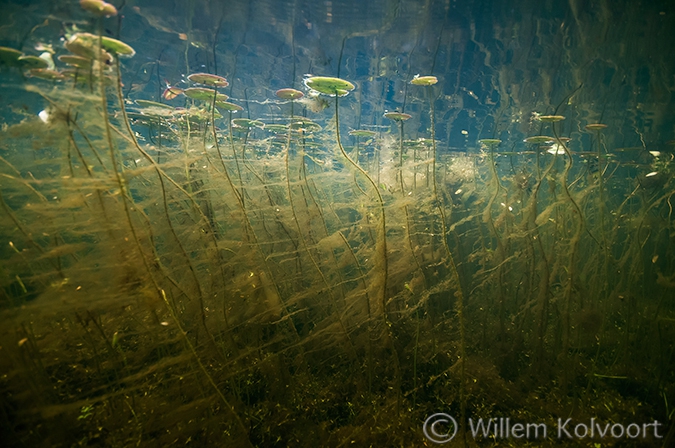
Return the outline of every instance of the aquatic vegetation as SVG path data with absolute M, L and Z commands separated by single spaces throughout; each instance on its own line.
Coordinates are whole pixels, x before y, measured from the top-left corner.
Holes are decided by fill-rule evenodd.
M 283 88 L 285 89 L 280 89 L 275 92 L 276 96 L 282 99 L 291 100 L 296 100 L 302 98 L 304 95 L 304 93 L 295 89 L 289 88 Z
M 206 88 L 198 87 L 189 87 L 191 88 L 183 89 L 181 93 L 189 98 L 194 99 L 200 101 L 210 101 L 214 100 L 218 102 L 226 102 L 228 98 L 226 94 L 219 93 L 215 90 Z
M 438 81 L 438 79 L 434 76 L 421 76 L 417 75 L 409 82 L 412 84 L 418 86 L 430 86 L 435 85 Z
M 535 57 L 504 41 L 487 42 L 481 20 L 447 34 L 397 26 L 404 14 L 387 17 L 385 25 L 415 43 L 409 55 L 387 53 L 399 41 L 361 30 L 360 17 L 354 34 L 330 36 L 328 24 L 287 19 L 277 9 L 265 36 L 288 24 L 289 36 L 262 40 L 261 30 L 247 22 L 245 39 L 238 41 L 239 10 L 224 9 L 220 27 L 217 5 L 186 11 L 180 1 L 170 15 L 154 16 L 149 5 L 121 5 L 116 19 L 102 0 L 83 0 L 74 25 L 42 16 L 31 32 L 10 34 L 0 49 L 5 107 L 0 135 L 0 428 L 13 446 L 421 446 L 429 442 L 419 428 L 436 411 L 456 418 L 509 416 L 553 425 L 561 415 L 610 421 L 671 419 L 675 308 L 669 294 L 675 284 L 675 260 L 672 251 L 675 163 L 670 125 L 647 98 L 669 85 L 647 67 L 650 77 L 633 73 L 607 55 L 591 59 L 574 54 L 572 46 L 598 35 L 591 26 L 581 39 L 574 27 L 584 20 L 583 10 L 561 28 L 560 17 L 510 29 Z M 458 430 L 457 446 L 477 446 L 468 428 Z M 335 70 L 339 77 L 306 76 L 299 70 Z M 569 33 L 569 41 L 541 46 L 547 36 Z M 613 101 L 635 97 L 635 108 L 619 107 Z M 493 445 L 518 446 L 522 440 L 490 440 Z M 322 49 L 307 48 L 306 29 Z M 444 76 L 413 75 L 416 66 Z M 321 17 L 341 21 L 335 10 Z M 593 61 L 582 68 L 565 61 Z
M 376 136 L 376 132 L 368 130 L 351 130 L 350 132 L 349 130 L 349 135 L 356 137 L 361 137 L 368 138 Z
M 60 55 L 58 58 L 59 61 L 71 66 L 84 69 L 89 69 L 92 65 L 93 59 L 80 56 L 72 55 Z
M 132 47 L 125 43 L 119 40 L 105 36 L 101 36 L 101 47 L 109 52 L 117 55 L 121 57 L 129 58 L 135 56 L 135 51 Z
M 339 78 L 325 77 L 311 76 L 306 78 L 304 82 L 307 87 L 317 92 L 332 96 L 344 96 L 346 95 L 356 87 L 348 81 Z
M 20 67 L 27 70 L 36 69 L 45 69 L 49 66 L 48 62 L 41 58 L 37 56 L 29 55 L 23 55 L 18 57 L 17 62 Z
M 0 47 L 0 65 L 15 66 L 21 66 L 19 59 L 22 55 L 21 51 L 12 48 L 4 47 Z
M 216 101 L 215 105 L 217 108 L 225 110 L 229 112 L 234 112 L 241 111 L 244 109 L 241 106 L 230 102 L 224 101 Z
M 553 123 L 561 121 L 565 119 L 565 117 L 560 115 L 539 115 L 535 118 L 539 121 L 549 123 Z
M 98 16 L 103 17 L 109 17 L 117 15 L 117 9 L 113 5 L 106 2 L 102 0 L 80 0 L 80 6 L 85 10 Z
M 524 142 L 528 144 L 538 145 L 543 144 L 551 143 L 555 141 L 555 137 L 545 136 L 531 136 L 524 139 Z
M 195 83 L 217 87 L 227 87 L 229 84 L 227 80 L 224 77 L 216 75 L 205 73 L 195 73 L 188 75 L 187 79 Z
M 53 81 L 56 80 L 60 80 L 65 78 L 63 74 L 57 71 L 44 68 L 36 68 L 29 70 L 29 76 Z
M 398 112 L 388 112 L 384 114 L 384 117 L 395 121 L 400 123 L 409 119 L 413 117 L 409 114 Z

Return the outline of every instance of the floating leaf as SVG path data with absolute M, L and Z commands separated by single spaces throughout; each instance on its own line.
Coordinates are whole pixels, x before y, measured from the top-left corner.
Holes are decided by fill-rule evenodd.
M 65 45 L 66 49 L 72 53 L 78 56 L 89 59 L 99 59 L 105 63 L 108 64 L 112 63 L 113 59 L 112 57 L 105 49 L 101 48 L 97 56 L 98 41 L 99 37 L 90 33 L 76 33 L 69 38 Z
M 296 130 L 300 130 L 308 132 L 314 132 L 319 131 L 323 128 L 320 125 L 310 120 L 305 119 L 303 120 L 299 120 L 294 122 L 290 124 L 291 129 Z
M 132 57 L 135 55 L 135 51 L 132 47 L 125 43 L 116 39 L 111 38 L 106 36 L 101 36 L 101 45 L 104 49 L 116 54 L 121 57 Z
M 276 96 L 282 99 L 289 100 L 293 100 L 301 98 L 304 96 L 304 93 L 298 90 L 290 88 L 285 88 L 276 91 Z
M 537 117 L 538 120 L 544 122 L 556 122 L 561 121 L 565 119 L 565 117 L 560 115 L 542 115 Z
M 215 96 L 217 102 L 223 102 L 227 100 L 228 96 L 224 94 L 218 93 L 214 90 L 200 87 L 194 87 L 183 90 L 183 94 L 190 98 L 201 101 L 212 101 Z
M 175 107 L 169 105 L 153 101 L 139 99 L 135 101 L 138 105 L 144 108 L 154 107 L 155 108 L 160 108 L 169 110 L 173 110 L 174 108 Z
M 345 80 L 339 78 L 325 77 L 308 77 L 304 82 L 307 87 L 317 92 L 333 96 L 342 96 L 346 95 L 356 87 L 353 84 Z
M 395 121 L 401 122 L 410 119 L 412 116 L 409 114 L 398 112 L 388 112 L 384 114 L 384 117 Z
M 368 130 L 351 130 L 353 131 L 349 131 L 349 135 L 357 137 L 372 137 L 376 135 L 376 132 Z
M 39 57 L 31 55 L 23 55 L 18 58 L 18 62 L 22 68 L 27 70 L 34 69 L 45 69 L 49 67 L 49 63 L 43 59 Z
M 35 77 L 42 79 L 49 80 L 60 80 L 66 77 L 58 71 L 45 68 L 38 68 L 36 69 L 31 69 L 29 72 L 30 76 Z
M 589 131 L 600 131 L 608 127 L 607 126 L 606 124 L 599 123 L 595 123 L 593 124 L 589 124 L 585 126 L 585 129 Z
M 229 102 L 223 101 L 217 101 L 215 104 L 217 108 L 223 109 L 231 112 L 235 112 L 243 110 L 243 107 L 240 106 Z
M 11 66 L 19 66 L 21 65 L 18 60 L 22 55 L 21 51 L 12 48 L 6 47 L 0 47 L 0 64 Z
M 478 142 L 488 147 L 493 147 L 498 145 L 502 142 L 501 141 L 500 139 L 493 139 L 487 138 L 489 139 L 482 139 L 478 140 Z
M 419 86 L 430 86 L 435 84 L 439 81 L 438 80 L 435 76 L 425 76 L 419 77 L 421 76 L 417 75 L 410 82 L 411 84 Z
M 280 124 L 265 124 L 265 129 L 272 132 L 285 132 L 288 128 L 286 125 Z
M 555 141 L 555 137 L 545 136 L 532 136 L 525 139 L 524 140 L 525 143 L 532 144 L 542 144 L 549 143 Z
M 188 76 L 188 80 L 200 84 L 212 86 L 217 87 L 225 87 L 229 85 L 229 84 L 225 78 L 217 75 L 204 73 L 196 73 Z
M 101 0 L 80 0 L 80 5 L 84 10 L 94 14 L 100 17 L 109 17 L 117 15 L 117 9 L 112 5 Z
M 257 120 L 253 120 L 246 118 L 241 118 L 237 119 L 232 119 L 232 123 L 234 127 L 250 129 L 254 127 L 263 128 L 265 127 L 264 123 Z
M 92 59 L 80 56 L 72 55 L 62 55 L 58 57 L 58 60 L 68 65 L 80 68 L 87 69 L 91 67 L 92 63 Z
M 177 97 L 182 94 L 184 94 L 184 90 L 180 88 L 170 86 L 166 88 L 162 94 L 162 97 L 167 100 L 171 100 L 176 98 Z

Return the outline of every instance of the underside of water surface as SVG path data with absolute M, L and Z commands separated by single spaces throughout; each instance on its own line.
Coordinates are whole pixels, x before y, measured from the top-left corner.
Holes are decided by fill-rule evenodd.
M 75 0 L 63 2 L 6 2 L 0 18 L 0 363 L 0 437 L 6 447 L 134 446 L 331 447 L 494 446 L 675 447 L 675 154 L 675 37 L 675 8 L 669 2 L 433 1 L 130 1 Z

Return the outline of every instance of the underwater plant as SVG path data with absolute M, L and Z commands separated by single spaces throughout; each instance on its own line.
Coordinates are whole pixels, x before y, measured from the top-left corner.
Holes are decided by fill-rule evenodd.
M 356 87 L 352 83 L 338 78 L 322 77 L 310 77 L 305 79 L 305 85 L 309 88 L 323 94 L 335 97 L 335 112 L 336 142 L 341 153 L 351 166 L 357 170 L 368 181 L 375 192 L 380 211 L 380 223 L 378 240 L 380 264 L 380 276 L 378 285 L 380 300 L 380 305 L 385 331 L 388 336 L 388 342 L 392 347 L 396 372 L 395 377 L 397 384 L 397 412 L 400 406 L 401 382 L 399 361 L 393 343 L 394 338 L 391 332 L 391 322 L 387 310 L 388 263 L 387 234 L 385 204 L 379 188 L 370 175 L 349 156 L 342 145 L 340 135 L 339 108 L 339 97 L 346 95 Z
M 117 15 L 117 10 L 114 5 L 108 3 L 102 0 L 80 0 L 80 6 L 85 10 L 92 13 L 97 16 L 102 17 L 111 17 Z
M 485 23 L 514 24 L 500 16 L 498 22 L 476 20 L 451 32 L 437 32 L 439 5 L 430 5 L 430 27 L 406 27 L 406 14 L 355 16 L 350 33 L 336 33 L 344 16 L 328 4 L 319 5 L 332 25 L 277 9 L 257 8 L 247 24 L 238 9 L 176 3 L 169 13 L 155 5 L 118 5 L 117 17 L 109 20 L 104 1 L 84 1 L 72 23 L 58 23 L 68 5 L 17 16 L 8 8 L 5 47 L 0 48 L 4 111 L 0 137 L 0 374 L 0 432 L 9 436 L 8 446 L 130 446 L 192 444 L 203 446 L 428 446 L 420 427 L 429 415 L 445 410 L 461 420 L 498 413 L 554 424 L 560 414 L 577 419 L 671 421 L 675 308 L 669 299 L 675 280 L 672 244 L 674 165 L 666 98 L 650 103 L 650 94 L 668 91 L 665 58 L 635 54 L 627 65 L 612 55 L 613 28 L 597 27 L 597 15 L 579 9 L 561 30 L 558 13 L 536 22 L 540 27 L 509 27 L 532 43 L 530 57 L 506 36 L 487 42 Z M 606 30 L 604 58 L 590 58 L 575 48 L 597 36 Z M 296 71 L 336 68 L 337 78 L 308 76 L 300 86 Z M 548 100 L 582 78 L 585 86 L 554 106 Z M 449 80 L 413 74 L 412 67 L 424 64 Z M 474 446 L 463 428 L 456 445 Z M 499 445 L 516 446 L 523 441 L 489 438 Z M 339 60 L 331 48 L 342 39 Z M 33 29 L 17 29 L 35 19 Z M 582 29 L 591 14 L 594 26 Z
M 424 86 L 427 90 L 430 107 L 432 154 L 431 181 L 433 193 L 433 201 L 440 217 L 441 225 L 441 237 L 446 256 L 444 262 L 449 266 L 455 289 L 456 308 L 459 330 L 459 364 L 460 368 L 459 381 L 459 390 L 460 412 L 462 420 L 465 420 L 467 399 L 466 394 L 466 334 L 464 304 L 465 298 L 460 277 L 456 263 L 447 241 L 448 235 L 445 207 L 438 194 L 436 174 L 436 156 L 435 110 L 432 92 L 433 87 L 437 82 L 437 78 L 433 76 L 416 77 L 410 82 L 414 85 Z M 466 446 L 466 433 L 463 426 L 461 432 L 462 441 Z

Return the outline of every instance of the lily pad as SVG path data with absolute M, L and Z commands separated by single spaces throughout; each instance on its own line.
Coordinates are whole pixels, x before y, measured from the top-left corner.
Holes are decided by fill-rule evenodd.
M 435 84 L 439 81 L 438 80 L 435 76 L 425 76 L 419 77 L 421 76 L 417 75 L 410 82 L 411 84 L 419 86 L 430 86 Z
M 403 145 L 404 147 L 413 148 L 421 148 L 425 146 L 423 143 L 418 140 L 405 140 L 403 141 Z
M 290 88 L 285 88 L 283 89 L 277 90 L 276 93 L 277 97 L 287 100 L 293 100 L 301 98 L 304 96 L 304 93 L 298 90 Z
M 333 96 L 345 96 L 356 87 L 348 81 L 339 78 L 327 77 L 320 77 L 316 76 L 307 78 L 304 81 L 305 85 L 309 88 L 320 93 Z
M 104 49 L 121 57 L 132 57 L 135 55 L 135 51 L 132 47 L 125 43 L 116 39 L 111 38 L 106 36 L 101 36 L 101 45 Z
M 290 124 L 291 129 L 296 130 L 301 130 L 307 132 L 316 132 L 322 130 L 322 127 L 318 124 L 310 120 L 305 119 L 303 120 L 299 120 L 294 122 Z
M 224 94 L 218 93 L 214 90 L 200 87 L 194 87 L 183 90 L 183 94 L 190 98 L 201 101 L 212 101 L 215 94 L 216 102 L 223 102 L 227 100 L 228 96 Z
M 223 77 L 217 75 L 205 73 L 196 73 L 188 76 L 188 80 L 200 84 L 212 86 L 217 87 L 225 87 L 229 85 L 228 81 Z
M 561 121 L 565 119 L 565 117 L 560 115 L 543 115 L 536 118 L 540 121 L 545 122 L 556 122 Z
M 72 35 L 65 45 L 66 49 L 72 53 L 78 56 L 89 59 L 99 59 L 107 64 L 112 63 L 113 59 L 109 53 L 102 48 L 98 56 L 97 57 L 98 40 L 98 36 L 88 33 L 77 33 Z
M 22 55 L 21 51 L 12 48 L 6 47 L 0 47 L 0 64 L 11 66 L 19 66 L 21 65 L 18 60 Z
M 117 15 L 117 9 L 112 5 L 102 0 L 80 0 L 80 5 L 83 9 L 96 15 L 100 17 L 109 17 Z
M 478 142 L 488 147 L 493 147 L 498 145 L 502 142 L 501 141 L 500 139 L 492 139 L 488 138 L 486 139 L 482 139 L 478 140 Z
M 288 128 L 288 126 L 281 124 L 265 124 L 265 129 L 272 132 L 285 132 Z
M 384 117 L 395 121 L 401 122 L 410 119 L 412 116 L 409 114 L 404 113 L 400 112 L 388 112 L 384 114 Z
M 243 110 L 243 107 L 240 106 L 236 104 L 225 101 L 216 101 L 216 103 L 215 104 L 217 108 L 225 110 L 232 112 L 235 112 Z
M 599 123 L 595 123 L 593 124 L 589 124 L 585 126 L 585 129 L 589 131 L 600 131 L 608 127 L 607 126 L 606 124 Z
M 545 136 L 532 136 L 525 139 L 524 140 L 525 143 L 532 144 L 542 144 L 549 143 L 555 141 L 555 137 Z
M 58 71 L 45 68 L 36 68 L 29 71 L 30 76 L 35 77 L 42 79 L 49 80 L 60 80 L 66 77 Z
M 18 58 L 18 62 L 22 68 L 27 70 L 34 69 L 44 69 L 48 67 L 49 63 L 45 60 L 37 56 L 29 55 L 23 55 Z
M 167 100 L 171 100 L 176 98 L 180 95 L 184 93 L 184 90 L 180 88 L 171 86 L 168 86 L 164 91 L 162 94 L 162 97 Z
M 234 127 L 241 128 L 250 129 L 256 127 L 261 128 L 265 127 L 264 123 L 257 120 L 253 120 L 245 118 L 240 118 L 238 119 L 232 119 L 232 123 Z
M 138 105 L 144 108 L 154 107 L 155 108 L 161 108 L 171 110 L 175 109 L 172 106 L 165 104 L 153 101 L 139 99 L 135 101 L 137 105 Z
M 92 64 L 92 59 L 80 56 L 72 55 L 62 55 L 58 57 L 58 60 L 68 65 L 73 66 L 78 68 L 89 69 Z
M 375 136 L 376 132 L 368 130 L 351 130 L 353 131 L 349 131 L 349 135 L 357 137 L 366 137 L 366 138 Z

